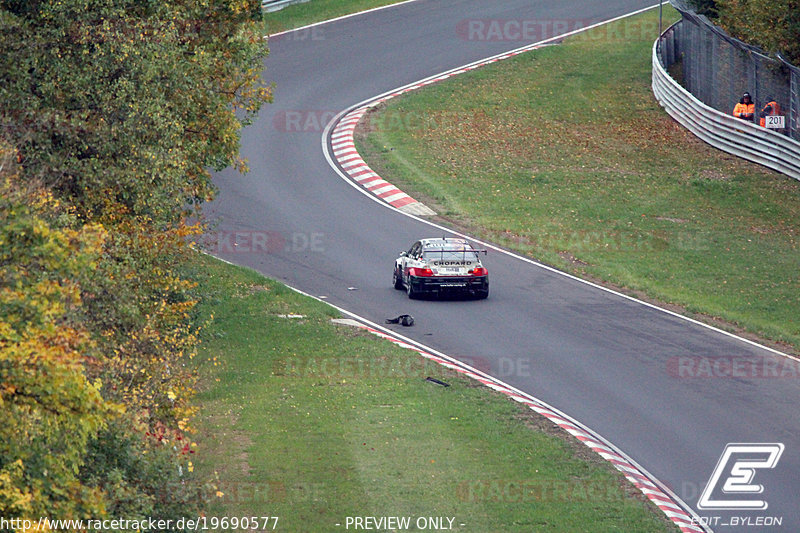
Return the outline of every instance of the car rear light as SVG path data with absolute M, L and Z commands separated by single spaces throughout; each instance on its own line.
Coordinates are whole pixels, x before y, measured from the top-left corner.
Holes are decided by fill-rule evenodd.
M 433 270 L 427 267 L 423 268 L 413 268 L 413 267 L 409 269 L 409 275 L 419 277 L 428 277 L 433 276 Z
M 486 276 L 488 275 L 488 271 L 486 268 L 482 267 L 477 267 L 473 269 L 468 272 L 474 276 Z

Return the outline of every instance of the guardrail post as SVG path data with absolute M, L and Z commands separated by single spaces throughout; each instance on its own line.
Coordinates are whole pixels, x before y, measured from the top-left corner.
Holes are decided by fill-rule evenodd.
M 798 83 L 800 83 L 800 75 L 793 71 L 791 75 L 790 84 L 790 102 L 789 117 L 788 115 L 790 136 L 794 138 L 798 136 L 797 134 L 800 129 L 800 108 L 800 87 L 798 87 Z

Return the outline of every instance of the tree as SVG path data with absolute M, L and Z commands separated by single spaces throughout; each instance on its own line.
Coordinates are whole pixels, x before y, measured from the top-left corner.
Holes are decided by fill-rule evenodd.
M 252 1 L 233 0 L 153 2 L 134 0 L 98 0 L 88 10 L 83 0 L 42 1 L 0 11 L 0 37 L 5 53 L 0 56 L 0 131 L 21 153 L 24 176 L 40 181 L 58 196 L 75 204 L 82 216 L 96 221 L 112 203 L 119 203 L 135 216 L 144 215 L 159 223 L 170 223 L 182 217 L 186 206 L 209 200 L 214 192 L 208 169 L 244 165 L 238 158 L 239 130 L 271 96 L 260 81 L 261 63 L 267 49 L 252 18 Z
M 690 0 L 690 3 L 695 9 L 699 14 L 704 15 L 710 18 L 713 18 L 717 16 L 717 4 L 716 0 Z
M 5 517 L 58 516 L 89 516 L 103 511 L 102 493 L 95 488 L 80 482 L 77 473 L 84 461 L 88 441 L 104 424 L 105 417 L 116 409 L 101 397 L 99 383 L 88 380 L 84 371 L 82 354 L 91 341 L 87 332 L 68 318 L 72 308 L 80 305 L 80 289 L 73 280 L 83 276 L 96 265 L 105 236 L 103 227 L 88 224 L 79 231 L 54 229 L 29 206 L 30 200 L 22 198 L 9 184 L 8 162 L 10 150 L 7 145 L 0 145 L 0 160 L 6 159 L 0 177 L 0 318 L 0 515 Z M 45 204 L 53 200 L 45 196 L 34 200 Z
M 717 0 L 720 25 L 733 36 L 745 42 L 758 46 L 771 53 L 781 53 L 789 62 L 800 66 L 800 0 Z

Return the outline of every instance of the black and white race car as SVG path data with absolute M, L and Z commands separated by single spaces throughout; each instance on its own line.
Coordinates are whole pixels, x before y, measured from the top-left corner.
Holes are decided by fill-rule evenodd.
M 489 291 L 488 271 L 480 262 L 480 253 L 486 254 L 486 250 L 475 249 L 465 239 L 447 238 L 430 238 L 415 242 L 408 251 L 402 252 L 395 262 L 393 278 L 394 287 L 399 290 L 405 289 L 410 299 L 426 294 L 444 295 L 449 294 L 468 294 L 482 299 L 488 297 Z

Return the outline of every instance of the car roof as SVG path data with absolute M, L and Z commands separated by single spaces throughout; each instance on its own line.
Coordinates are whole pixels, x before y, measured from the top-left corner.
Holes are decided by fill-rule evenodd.
M 420 241 L 424 249 L 433 248 L 458 247 L 463 247 L 472 248 L 467 240 L 459 238 L 428 238 Z

